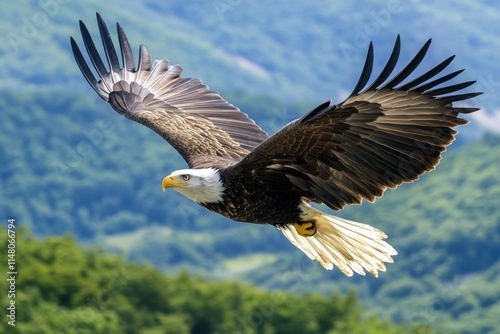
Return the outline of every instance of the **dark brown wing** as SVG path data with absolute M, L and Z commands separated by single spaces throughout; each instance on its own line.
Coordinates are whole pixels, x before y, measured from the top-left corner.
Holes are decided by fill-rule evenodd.
M 439 78 L 435 77 L 452 61 L 452 56 L 429 71 L 408 83 L 400 85 L 415 69 L 423 58 L 430 44 L 430 39 L 409 64 L 399 73 L 385 83 L 395 67 L 400 52 L 400 40 L 398 36 L 392 55 L 379 76 L 365 91 L 359 93 L 367 83 L 371 74 L 374 48 L 370 45 L 366 63 L 359 81 L 351 95 L 341 105 L 333 105 L 328 101 L 299 119 L 291 123 L 264 142 L 233 168 L 240 170 L 249 170 L 263 182 L 271 182 L 277 174 L 285 174 L 292 183 L 295 189 L 311 200 L 320 201 L 337 210 L 347 204 L 360 203 L 363 198 L 373 202 L 377 196 L 381 196 L 386 188 L 394 188 L 401 183 L 416 180 L 420 174 L 433 169 L 437 165 L 444 150 L 454 139 L 456 132 L 451 128 L 468 122 L 458 117 L 458 113 L 469 113 L 478 109 L 452 107 L 453 102 L 474 97 L 480 93 L 452 94 L 474 83 L 468 82 L 436 88 L 440 84 L 446 83 L 462 71 L 457 71 Z
M 184 158 L 192 168 L 229 165 L 241 159 L 269 136 L 245 114 L 222 98 L 217 92 L 209 90 L 198 78 L 180 78 L 182 68 L 178 65 L 171 65 L 167 59 L 152 61 L 149 51 L 144 45 L 140 45 L 138 67 L 136 68 L 132 50 L 122 27 L 117 23 L 117 29 L 122 61 L 121 65 L 108 30 L 101 16 L 97 13 L 97 19 L 106 59 L 109 66 L 109 71 L 105 66 L 85 25 L 80 20 L 80 27 L 84 43 L 90 59 L 98 76 L 97 80 L 93 74 L 75 41 L 71 37 L 71 45 L 76 61 L 85 77 L 94 90 L 118 112 L 126 117 L 151 128 L 169 142 Z

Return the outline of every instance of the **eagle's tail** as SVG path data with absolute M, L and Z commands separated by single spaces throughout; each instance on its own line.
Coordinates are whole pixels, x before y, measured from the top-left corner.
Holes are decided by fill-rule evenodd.
M 303 206 L 304 217 L 315 225 L 308 229 L 311 236 L 304 236 L 299 234 L 297 225 L 289 224 L 277 226 L 290 242 L 305 253 L 308 257 L 319 262 L 324 268 L 331 270 L 336 265 L 346 276 L 352 276 L 354 272 L 365 276 L 365 270 L 374 276 L 378 278 L 378 271 L 386 271 L 384 262 L 390 263 L 394 262 L 391 256 L 397 254 L 396 250 L 385 241 L 387 237 L 385 233 L 367 224 L 363 224 L 326 214 L 309 206 Z

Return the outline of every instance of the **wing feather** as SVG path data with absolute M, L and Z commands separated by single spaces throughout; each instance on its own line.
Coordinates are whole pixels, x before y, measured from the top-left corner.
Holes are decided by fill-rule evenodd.
M 180 153 L 192 168 L 211 167 L 219 163 L 220 167 L 239 161 L 269 136 L 244 113 L 226 101 L 216 92 L 211 90 L 197 78 L 181 78 L 182 68 L 178 65 L 171 65 L 167 59 L 153 61 L 150 52 L 144 45 L 140 45 L 138 62 L 136 67 L 132 50 L 123 28 L 117 23 L 117 32 L 121 58 L 121 64 L 109 31 L 102 17 L 97 12 L 97 20 L 107 66 L 104 63 L 88 30 L 84 23 L 80 21 L 80 28 L 86 51 L 97 76 L 93 73 L 74 39 L 71 37 L 71 46 L 77 63 L 84 76 L 95 91 L 119 113 L 130 119 L 147 126 L 163 137 Z
M 367 91 L 374 89 L 379 86 L 385 81 L 386 81 L 393 71 L 396 65 L 399 58 L 400 52 L 400 36 L 398 35 L 396 39 L 395 45 L 391 54 L 384 68 L 379 75 L 373 82 L 366 90 Z M 364 87 L 359 87 L 359 89 L 354 92 L 351 96 L 358 95 L 363 88 Z M 373 50 L 370 52 L 373 53 Z
M 387 188 L 394 188 L 404 182 L 411 182 L 427 171 L 431 170 L 440 162 L 442 152 L 453 142 L 456 132 L 453 127 L 467 123 L 459 114 L 473 112 L 478 108 L 453 106 L 454 102 L 475 97 L 481 93 L 466 93 L 451 95 L 473 85 L 473 81 L 454 84 L 448 82 L 463 71 L 456 71 L 436 79 L 435 77 L 449 65 L 454 57 L 450 57 L 411 81 L 404 82 L 417 68 L 424 58 L 432 41 L 427 41 L 414 58 L 399 73 L 390 78 L 397 62 L 400 51 L 400 40 L 399 35 L 388 62 L 376 79 L 362 92 L 363 87 L 367 84 L 373 61 L 373 51 L 370 45 L 366 62 L 359 80 L 352 94 L 342 104 L 325 103 L 285 127 L 260 145 L 232 169 L 249 171 L 262 182 L 272 182 L 272 176 L 281 171 L 286 175 L 296 191 L 309 200 L 324 203 L 337 211 L 348 204 L 360 203 L 364 199 L 371 201 L 382 195 Z M 446 86 L 436 88 L 441 83 Z

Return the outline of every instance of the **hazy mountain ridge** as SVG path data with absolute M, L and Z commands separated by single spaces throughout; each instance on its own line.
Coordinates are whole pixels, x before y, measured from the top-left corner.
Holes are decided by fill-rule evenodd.
M 402 36 L 401 62 L 396 71 L 409 61 L 427 39 L 433 38 L 433 43 L 417 74 L 432 67 L 452 54 L 458 55 L 448 71 L 466 68 L 460 80 L 478 80 L 472 89 L 484 91 L 483 95 L 468 103 L 483 108 L 486 112 L 464 132 L 465 137 L 476 137 L 483 127 L 500 133 L 500 128 L 493 124 L 500 104 L 499 89 L 495 59 L 500 47 L 497 25 L 500 10 L 490 1 L 457 4 L 452 1 L 440 2 L 439 6 L 427 1 L 391 2 L 380 1 L 372 4 L 363 11 L 356 10 L 360 6 L 355 2 L 340 4 L 324 1 L 313 3 L 299 3 L 291 7 L 280 1 L 265 6 L 259 2 L 217 0 L 212 2 L 198 1 L 189 2 L 159 1 L 133 2 L 123 6 L 121 2 L 113 1 L 105 4 L 95 0 L 84 3 L 64 0 L 32 0 L 22 6 L 14 3 L 3 5 L 1 28 L 6 33 L 1 36 L 0 61 L 8 66 L 0 67 L 0 88 L 9 89 L 16 87 L 44 89 L 48 86 L 59 89 L 66 88 L 87 92 L 91 91 L 81 76 L 72 56 L 69 44 L 69 36 L 73 36 L 82 45 L 77 20 L 83 20 L 98 42 L 95 12 L 100 12 L 107 22 L 116 43 L 115 22 L 119 21 L 124 28 L 136 53 L 140 43 L 147 45 L 156 59 L 167 58 L 173 63 L 182 64 L 185 76 L 199 77 L 213 89 L 225 92 L 264 94 L 285 101 L 308 101 L 310 109 L 329 99 L 339 103 L 354 86 L 362 68 L 369 41 L 374 40 L 376 73 L 387 60 L 397 34 Z
M 80 41 L 78 20 L 84 21 L 92 33 L 96 34 L 95 12 L 99 11 L 107 21 L 114 36 L 114 23 L 119 21 L 127 33 L 135 51 L 141 43 L 147 44 L 155 58 L 169 58 L 172 62 L 181 64 L 188 75 L 197 75 L 217 90 L 271 93 L 282 98 L 301 97 L 297 100 L 338 99 L 340 90 L 351 90 L 359 75 L 370 39 L 374 41 L 376 63 L 378 67 L 384 65 L 397 34 L 401 34 L 403 43 L 402 63 L 407 62 L 427 39 L 433 38 L 434 42 L 422 67 L 427 67 L 455 53 L 458 57 L 450 69 L 466 68 L 463 78 L 480 80 L 479 85 L 488 93 L 498 90 L 497 78 L 487 79 L 496 72 L 496 50 L 500 49 L 500 42 L 495 36 L 498 30 L 492 29 L 500 12 L 499 8 L 487 1 L 457 4 L 452 1 L 442 1 L 439 6 L 427 1 L 391 2 L 375 2 L 364 11 L 358 11 L 356 2 L 341 4 L 324 1 L 313 3 L 298 3 L 291 7 L 281 0 L 265 7 L 259 2 L 234 1 L 193 1 L 188 3 L 168 1 L 133 2 L 123 6 L 121 2 L 109 2 L 105 5 L 97 1 L 81 3 L 74 1 L 48 0 L 30 2 L 32 6 L 11 4 L 4 6 L 2 27 L 7 33 L 3 36 L 0 59 L 11 65 L 1 73 L 23 85 L 47 84 L 85 87 L 72 58 L 68 41 L 70 34 Z M 245 59 L 269 74 L 266 79 L 237 62 L 238 57 Z M 482 101 L 486 105 L 498 105 L 496 96 L 490 96 Z

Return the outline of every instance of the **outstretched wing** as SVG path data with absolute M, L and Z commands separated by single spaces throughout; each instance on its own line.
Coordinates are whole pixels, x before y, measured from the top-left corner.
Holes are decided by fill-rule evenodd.
M 101 16 L 97 12 L 97 20 L 109 71 L 104 64 L 86 26 L 80 20 L 80 27 L 85 47 L 98 78 L 93 73 L 73 38 L 70 39 L 75 59 L 83 74 L 93 89 L 119 113 L 128 118 L 149 127 L 169 142 L 184 158 L 192 168 L 228 165 L 238 161 L 269 136 L 245 114 L 222 98 L 217 92 L 210 90 L 197 78 L 180 78 L 182 68 L 178 65 L 171 65 L 167 59 L 152 61 L 149 51 L 144 45 L 140 45 L 138 66 L 136 67 L 131 47 L 121 26 L 117 23 L 117 29 L 122 61 L 121 65 L 109 32 Z
M 248 170 L 262 182 L 271 184 L 277 173 L 286 175 L 295 189 L 308 199 L 323 202 L 337 211 L 347 204 L 360 203 L 363 198 L 373 202 L 377 196 L 381 196 L 386 188 L 394 188 L 399 184 L 417 179 L 419 175 L 434 168 L 439 162 L 441 154 L 454 139 L 456 132 L 451 128 L 468 122 L 458 117 L 459 113 L 470 113 L 478 109 L 454 107 L 451 103 L 474 97 L 481 93 L 454 94 L 455 92 L 471 85 L 473 81 L 439 87 L 463 71 L 458 71 L 436 78 L 452 61 L 451 57 L 410 82 L 401 84 L 416 68 L 424 57 L 430 44 L 430 39 L 404 69 L 387 81 L 397 63 L 400 50 L 400 40 L 398 36 L 392 55 L 377 79 L 362 92 L 370 77 L 373 63 L 373 46 L 370 45 L 365 65 L 358 83 L 349 97 L 340 106 L 326 102 L 299 119 L 293 122 L 265 141 L 233 168 Z

